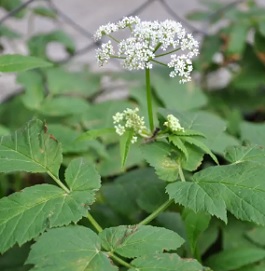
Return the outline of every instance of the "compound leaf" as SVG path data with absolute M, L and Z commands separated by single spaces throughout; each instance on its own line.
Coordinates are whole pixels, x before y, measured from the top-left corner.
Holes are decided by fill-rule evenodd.
M 36 172 L 49 172 L 56 176 L 57 176 L 62 161 L 61 146 L 54 137 L 47 132 L 47 128 L 44 123 L 39 120 L 32 120 L 25 125 L 25 127 L 15 132 L 12 135 L 0 137 L 0 171 L 5 173 L 17 171 Z
M 94 202 L 94 197 L 95 191 L 99 189 L 100 185 L 100 177 L 93 167 L 83 159 L 79 158 L 72 161 L 69 165 L 65 173 L 66 181 L 70 189 L 69 194 L 57 186 L 46 184 L 33 186 L 3 198 L 0 201 L 1 216 L 0 221 L 0 233 L 3 237 L 0 246 L 0 252 L 4 252 L 16 243 L 20 245 L 42 233 L 47 228 L 60 226 L 79 221 L 82 217 L 87 215 L 88 206 Z
M 116 227 L 108 228 L 102 231 L 99 235 L 101 239 L 102 246 L 106 249 L 119 254 L 124 257 L 131 258 L 138 257 L 142 255 L 152 254 L 157 252 L 161 252 L 165 250 L 171 250 L 176 249 L 182 245 L 184 241 L 178 234 L 168 229 L 145 225 L 138 226 L 136 225 L 128 226 L 123 225 Z
M 140 257 L 132 261 L 132 264 L 136 267 L 134 268 L 129 269 L 129 271 L 177 271 L 175 270 L 182 271 L 200 271 L 202 270 L 202 266 L 195 260 L 187 259 L 181 259 L 177 254 L 159 253 L 161 254 L 149 255 L 141 257 Z
M 56 271 L 60 270 L 69 271 L 87 271 L 91 270 L 104 271 L 118 271 L 118 268 L 114 266 L 108 258 L 106 254 L 100 251 L 101 250 L 100 241 L 97 235 L 90 229 L 80 226 L 71 226 L 63 228 L 52 229 L 42 235 L 34 245 L 33 245 L 26 264 L 33 264 L 34 266 L 31 270 L 35 271 L 39 270 L 44 271 Z
M 192 182 L 178 182 L 173 184 L 169 184 L 166 189 L 171 198 L 172 198 L 177 202 L 191 209 L 196 212 L 200 211 L 207 212 L 220 218 L 227 223 L 226 209 L 239 219 L 253 222 L 258 224 L 265 225 L 265 195 L 264 172 L 264 166 L 258 166 L 248 162 L 241 163 L 224 166 L 210 167 L 195 174 L 194 174 Z

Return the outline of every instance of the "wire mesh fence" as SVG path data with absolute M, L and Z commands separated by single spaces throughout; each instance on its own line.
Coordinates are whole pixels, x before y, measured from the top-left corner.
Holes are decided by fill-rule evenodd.
M 81 59 L 86 55 L 92 55 L 95 49 L 100 43 L 94 41 L 93 34 L 94 29 L 89 29 L 81 23 L 82 22 L 73 17 L 69 9 L 66 11 L 63 3 L 50 0 L 28 0 L 15 7 L 8 12 L 5 13 L 0 20 L 0 27 L 4 25 L 18 13 L 24 10 L 40 4 L 44 5 L 56 14 L 56 22 L 59 23 L 59 27 L 70 29 L 70 32 L 74 34 L 74 39 L 82 39 L 82 42 L 72 54 L 67 54 L 60 58 L 59 62 L 63 64 L 75 59 Z M 247 0 L 224 1 L 224 4 L 220 8 L 209 14 L 207 18 L 200 26 L 196 26 L 185 18 L 185 14 L 180 14 L 180 11 L 176 7 L 178 4 L 183 5 L 183 1 L 157 0 L 145 0 L 147 1 L 142 1 L 135 7 L 136 4 L 133 5 L 126 1 L 128 5 L 129 12 L 122 14 L 122 17 L 127 16 L 140 15 L 145 12 L 151 14 L 155 11 L 156 14 L 163 12 L 166 16 L 182 23 L 184 27 L 195 35 L 199 39 L 211 33 L 211 21 L 217 16 L 228 11 L 234 6 L 246 1 Z M 89 64 L 95 64 L 95 59 L 90 57 L 85 59 Z M 0 97 L 5 94 L 5 87 L 2 87 L 2 91 L 0 91 Z M 28 22 L 28 29 L 33 28 L 33 22 Z M 108 6 L 112 4 L 110 3 L 98 8 L 108 9 Z M 91 14 L 87 14 L 87 16 L 95 16 L 91 8 Z M 122 18 L 113 18 L 114 22 Z

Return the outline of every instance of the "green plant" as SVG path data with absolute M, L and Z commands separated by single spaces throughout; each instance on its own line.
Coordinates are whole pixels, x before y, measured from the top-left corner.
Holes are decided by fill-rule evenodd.
M 142 22 L 136 17 L 123 19 L 118 23 L 101 27 L 96 34 L 97 38 L 107 35 L 120 46 L 117 55 L 111 42 L 104 43 L 97 53 L 98 61 L 103 65 L 111 58 L 119 58 L 128 69 L 144 69 L 145 80 L 136 75 L 137 85 L 132 86 L 128 100 L 93 103 L 96 92 L 100 87 L 100 76 L 87 71 L 72 73 L 58 66 L 24 72 L 18 75 L 17 81 L 25 88 L 25 92 L 1 106 L 0 115 L 2 136 L 0 142 L 0 171 L 6 174 L 1 176 L 0 223 L 0 253 L 6 252 L 2 257 L 3 266 L 17 255 L 17 262 L 27 270 L 179 270 L 185 271 L 214 270 L 258 271 L 264 269 L 265 257 L 264 243 L 265 207 L 264 196 L 265 190 L 263 178 L 265 153 L 263 140 L 264 124 L 242 122 L 241 109 L 233 115 L 229 108 L 229 115 L 210 103 L 212 94 L 192 82 L 177 85 L 175 79 L 168 80 L 167 68 L 153 71 L 151 64 L 164 64 L 156 58 L 167 56 L 181 48 L 183 39 L 184 49 L 193 49 L 196 55 L 197 45 L 191 36 L 179 35 L 183 29 L 170 21 L 160 23 Z M 191 69 L 190 56 L 186 58 L 173 57 L 175 72 L 188 82 Z M 128 40 L 118 41 L 113 32 L 127 29 L 131 35 Z M 195 65 L 204 71 L 199 64 L 204 58 L 204 50 Z M 172 25 L 172 36 L 162 27 Z M 233 116 L 240 129 L 233 129 Z M 181 42 L 174 44 L 174 39 L 176 32 Z M 32 52 L 40 45 L 32 42 Z M 47 59 L 44 49 L 39 56 Z M 168 34 L 167 44 L 161 37 L 166 38 L 162 34 Z M 10 179 L 15 180 L 15 184 L 10 185 Z M 118 74 L 124 78 L 129 74 Z M 221 113 L 222 118 L 212 111 Z M 9 69 L 19 69 L 15 65 Z

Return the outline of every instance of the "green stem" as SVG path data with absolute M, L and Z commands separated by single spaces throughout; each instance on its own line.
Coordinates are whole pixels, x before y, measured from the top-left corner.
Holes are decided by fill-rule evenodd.
M 118 43 L 120 43 L 120 41 L 112 36 L 113 35 L 106 35 L 114 41 Z
M 178 170 L 180 178 L 182 182 L 186 182 L 186 180 L 181 166 L 179 164 Z
M 99 233 L 103 231 L 102 227 L 98 224 L 98 223 L 90 213 L 88 213 L 87 217 L 89 221 L 97 231 Z
M 110 257 L 118 263 L 123 266 L 129 268 L 134 268 L 134 267 L 122 259 L 118 256 L 116 255 L 112 252 L 109 251 L 107 252 Z M 91 223 L 98 233 L 102 232 L 103 230 L 102 228 L 90 213 L 88 213 L 87 217 L 90 223 Z M 104 250 L 105 249 L 103 245 Z
M 109 252 L 108 251 L 108 255 L 114 260 L 121 265 L 128 268 L 134 268 L 134 266 L 133 266 L 122 259 L 114 254 L 115 253 Z
M 155 56 L 156 58 L 159 57 L 165 56 L 173 53 L 178 51 L 179 49 L 180 51 L 180 48 L 176 48 L 178 49 L 175 49 L 171 51 L 160 54 Z
M 58 178 L 53 174 L 49 171 L 47 171 L 47 173 L 58 185 L 60 187 L 67 193 L 70 193 L 70 190 L 63 184 L 59 178 Z
M 140 225 L 145 225 L 149 223 L 154 219 L 162 212 L 168 208 L 173 202 L 173 199 L 170 199 L 168 200 L 160 206 L 152 213 L 147 217 L 138 224 Z
M 148 110 L 149 126 L 152 133 L 154 129 L 153 113 L 152 104 L 152 95 L 151 91 L 150 76 L 150 69 L 146 68 L 145 70 L 146 82 L 146 92 L 147 106 Z
M 153 60 L 150 61 L 164 66 L 168 67 L 168 65 L 164 63 L 153 59 Z

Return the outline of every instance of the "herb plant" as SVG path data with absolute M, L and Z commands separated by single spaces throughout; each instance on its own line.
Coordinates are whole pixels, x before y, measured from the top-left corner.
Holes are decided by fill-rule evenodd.
M 4 125 L 0 127 L 0 170 L 2 183 L 0 205 L 0 252 L 4 260 L 21 254 L 24 270 L 103 270 L 124 270 L 137 271 L 166 270 L 171 271 L 234 270 L 238 271 L 263 270 L 265 265 L 264 235 L 265 231 L 265 190 L 264 177 L 265 153 L 263 140 L 257 144 L 257 134 L 247 131 L 249 126 L 245 126 L 245 132 L 238 135 L 242 128 L 232 130 L 232 111 L 221 111 L 222 105 L 207 107 L 208 100 L 215 100 L 211 93 L 203 93 L 198 85 L 191 81 L 192 61 L 196 55 L 195 66 L 200 66 L 199 42 L 178 23 L 170 20 L 162 22 L 141 21 L 138 17 L 126 17 L 116 23 L 112 23 L 99 27 L 95 34 L 95 40 L 108 39 L 96 51 L 97 62 L 102 66 L 112 59 L 117 59 L 140 84 L 131 88 L 130 99 L 122 101 L 91 102 L 99 85 L 99 75 L 88 73 L 71 73 L 60 67 L 47 67 L 51 64 L 36 57 L 0 56 L 0 71 L 25 71 L 18 75 L 17 80 L 25 89 L 24 93 L 1 107 L 0 119 Z M 28 42 L 33 55 L 46 59 L 45 50 L 38 50 L 38 43 Z M 264 131 L 264 124 L 248 124 L 260 130 L 261 138 Z M 48 42 L 63 35 L 46 35 Z M 15 115 L 13 108 L 23 108 L 19 117 Z M 9 179 L 15 179 L 19 187 L 11 186 Z M 140 69 L 143 80 L 132 71 Z M 224 117 L 230 116 L 227 121 L 218 116 L 217 111 Z M 208 40 L 208 36 L 203 42 L 202 51 Z M 32 118 L 26 124 L 21 125 L 27 118 Z M 44 86 L 50 91 L 46 96 Z M 163 67 L 155 70 L 154 65 Z M 90 81 L 90 89 L 86 88 Z

